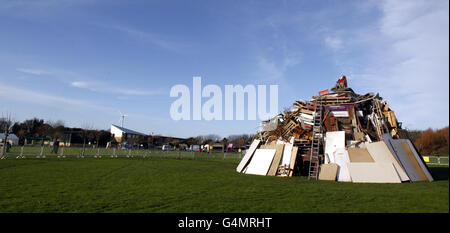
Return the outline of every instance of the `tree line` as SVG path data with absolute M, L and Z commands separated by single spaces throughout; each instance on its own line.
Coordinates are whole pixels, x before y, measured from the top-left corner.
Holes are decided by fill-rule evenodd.
M 414 144 L 421 154 L 449 154 L 449 126 L 439 129 L 431 129 L 431 128 L 424 130 L 408 130 L 408 134 L 411 140 Z
M 45 141 L 50 141 L 73 142 L 80 144 L 86 144 L 107 145 L 105 144 L 111 140 L 111 136 L 109 131 L 92 129 L 92 127 L 74 128 L 65 127 L 64 122 L 60 120 L 56 121 L 45 121 L 42 119 L 36 118 L 24 120 L 23 122 L 15 122 L 4 117 L 0 119 L 0 132 L 3 133 L 7 132 L 11 134 L 15 134 L 19 139 L 19 144 L 32 143 L 39 143 L 43 145 Z
M 86 125 L 80 128 L 74 128 L 66 127 L 62 120 L 54 121 L 47 121 L 37 118 L 28 119 L 21 122 L 16 122 L 3 116 L 0 120 L 0 134 L 7 131 L 11 134 L 15 134 L 19 139 L 19 145 L 34 143 L 44 145 L 44 141 L 52 141 L 69 142 L 72 144 L 84 145 L 93 145 L 98 147 L 106 146 L 108 142 L 116 143 L 114 137 L 109 131 L 94 129 L 92 126 Z M 138 135 L 134 138 L 128 138 L 125 133 L 122 139 L 137 145 L 145 145 L 144 147 L 156 146 L 164 144 L 170 144 L 177 147 L 179 144 L 196 145 L 212 144 L 219 143 L 225 146 L 232 144 L 236 147 L 240 147 L 250 144 L 255 135 L 247 134 L 233 135 L 223 138 L 215 134 L 202 135 L 185 139 L 166 137 L 158 135 L 147 135 L 149 136 Z

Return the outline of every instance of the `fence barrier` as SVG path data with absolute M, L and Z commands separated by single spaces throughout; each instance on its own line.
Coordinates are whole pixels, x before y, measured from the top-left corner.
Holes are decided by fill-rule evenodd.
M 449 163 L 449 157 L 433 156 L 423 156 L 424 161 L 428 164 L 426 165 L 441 165 L 445 166 L 446 164 L 448 167 Z
M 135 157 L 152 158 L 152 157 L 159 158 L 191 159 L 238 160 L 242 159 L 245 151 L 241 153 L 235 152 L 208 152 L 186 151 L 172 150 L 174 151 L 150 149 L 118 149 L 114 148 L 70 147 L 61 146 L 57 151 L 53 151 L 53 147 L 45 146 L 17 146 L 10 148 L 7 153 L 0 152 L 0 158 L 3 159 L 10 158 L 23 159 L 28 157 L 35 158 L 44 158 L 48 157 L 63 158 L 73 157 L 80 158 L 90 157 L 95 158 L 109 157 L 112 158 L 124 157 L 129 158 Z

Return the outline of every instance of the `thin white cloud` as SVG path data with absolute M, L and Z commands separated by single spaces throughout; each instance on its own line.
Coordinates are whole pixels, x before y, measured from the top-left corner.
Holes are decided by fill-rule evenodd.
M 92 92 L 117 94 L 129 96 L 147 96 L 154 95 L 163 94 L 163 90 L 145 90 L 114 86 L 105 82 L 97 81 L 94 78 L 76 73 L 72 71 L 63 70 L 57 69 L 51 69 L 47 70 L 41 69 L 35 69 L 17 68 L 16 71 L 27 74 L 38 75 L 48 75 L 56 79 L 73 87 L 85 89 L 92 91 Z M 85 80 L 93 80 L 91 81 L 83 81 Z
M 97 109 L 102 110 L 111 111 L 114 109 L 100 105 L 94 104 L 90 101 L 85 101 L 78 99 L 74 99 L 61 96 L 57 96 L 32 90 L 25 89 L 18 87 L 13 86 L 6 84 L 2 84 L 0 87 L 0 97 L 13 101 L 18 101 L 48 106 L 61 108 L 74 109 L 73 107 L 76 107 L 76 109 L 81 109 L 86 108 Z
M 16 71 L 27 74 L 37 75 L 41 75 L 50 74 L 52 73 L 47 71 L 36 69 L 31 69 L 21 68 L 17 68 Z
M 74 81 L 76 82 L 72 82 L 71 84 L 73 87 L 84 88 L 88 88 L 89 86 L 90 85 L 86 82 L 78 81 Z
M 265 57 L 261 57 L 263 56 L 259 57 L 258 58 L 258 63 L 259 71 L 263 76 L 264 78 L 269 79 L 279 80 L 280 79 L 283 77 L 284 71 L 282 68 L 277 66 L 274 62 L 270 61 Z
M 89 90 L 95 92 L 105 93 L 109 93 L 125 95 L 130 96 L 128 95 L 143 96 L 148 96 L 153 95 L 162 94 L 162 91 L 157 90 L 157 91 L 140 90 L 121 87 L 116 87 L 100 82 L 93 82 L 77 81 L 73 81 L 75 82 L 71 82 L 71 86 L 78 88 L 81 88 Z
M 294 66 L 300 63 L 300 59 L 298 58 L 299 57 L 286 55 L 281 58 L 281 62 L 278 62 L 278 63 L 273 60 L 271 60 L 267 57 L 263 56 L 259 56 L 257 59 L 258 72 L 259 72 L 261 77 L 266 80 L 274 80 L 279 81 L 284 78 L 285 74 L 289 68 Z
M 179 43 L 177 43 L 168 39 L 161 35 L 154 33 L 152 33 L 127 26 L 119 25 L 118 25 L 117 25 L 95 24 L 97 25 L 106 28 L 111 29 L 125 33 L 135 38 L 147 41 L 161 48 L 172 51 L 178 52 L 183 46 Z
M 324 40 L 325 45 L 334 50 L 338 50 L 342 48 L 343 47 L 343 43 L 342 40 L 336 37 L 326 36 Z

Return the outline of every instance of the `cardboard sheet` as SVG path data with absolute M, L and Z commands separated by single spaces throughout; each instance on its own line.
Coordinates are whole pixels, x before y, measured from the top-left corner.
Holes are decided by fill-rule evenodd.
M 327 132 L 326 134 L 325 147 L 325 153 L 327 153 L 329 157 L 330 161 L 329 162 L 325 155 L 325 164 L 330 163 L 335 163 L 335 153 L 337 148 L 345 148 L 345 132 L 343 131 L 335 131 L 333 132 Z
M 338 165 L 334 163 L 330 163 L 328 164 L 323 164 L 320 166 L 319 179 L 320 180 L 322 180 L 335 181 L 337 176 L 338 169 Z
M 384 141 L 377 141 L 379 142 L 367 143 L 366 142 L 366 147 L 369 153 L 373 159 L 376 163 L 392 163 L 394 166 L 400 177 L 401 181 L 409 181 L 410 179 L 409 177 L 394 155 L 392 154 L 387 145 Z
M 276 150 L 277 149 L 257 149 L 254 154 L 250 162 L 247 167 L 246 174 L 263 175 L 267 175 L 270 166 L 274 157 Z
M 253 141 L 249 149 L 247 150 L 245 155 L 239 164 L 236 170 L 238 172 L 242 172 L 245 167 L 246 167 L 248 163 L 251 159 L 255 151 L 259 145 L 260 144 L 260 140 L 257 139 Z
M 350 162 L 347 150 L 346 150 L 343 148 L 338 148 L 336 149 L 335 158 L 335 162 L 338 166 L 337 179 L 337 181 L 342 182 L 349 182 L 352 180 L 351 179 L 347 165 Z
M 371 156 L 366 148 L 348 148 L 348 151 L 350 162 L 375 162 Z
M 374 163 L 349 163 L 348 166 L 352 181 L 355 183 L 401 183 L 400 177 L 398 175 L 397 171 L 392 163 L 381 163 L 376 162 Z
M 281 161 L 282 156 L 284 147 L 285 147 L 285 144 L 275 144 L 270 147 L 262 148 L 260 149 L 275 149 L 276 151 L 275 155 L 273 159 L 268 172 L 267 175 L 271 176 L 275 176 L 276 174 Z

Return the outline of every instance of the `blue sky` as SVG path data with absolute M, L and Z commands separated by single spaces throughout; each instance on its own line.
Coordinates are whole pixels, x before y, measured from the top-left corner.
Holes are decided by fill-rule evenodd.
M 186 1 L 160 1 L 42 0 L 26 1 L 0 0 L 0 113 L 10 112 L 18 122 L 35 116 L 53 121 L 62 120 L 71 127 L 89 126 L 108 130 L 110 123 L 119 124 L 119 111 L 129 115 L 125 120 L 125 126 L 146 133 L 186 137 L 213 133 L 223 136 L 244 133 L 255 133 L 260 121 L 173 121 L 170 117 L 170 105 L 176 99 L 169 96 L 170 88 L 178 83 L 192 87 L 192 76 L 202 76 L 202 84 L 228 85 L 267 84 L 279 84 L 279 111 L 289 107 L 297 99 L 308 99 L 320 90 L 332 87 L 336 80 L 344 73 L 349 79 L 349 84 L 357 93 L 378 92 L 389 104 L 405 127 L 412 129 L 438 128 L 449 125 L 449 2 L 445 0 L 423 1 Z

